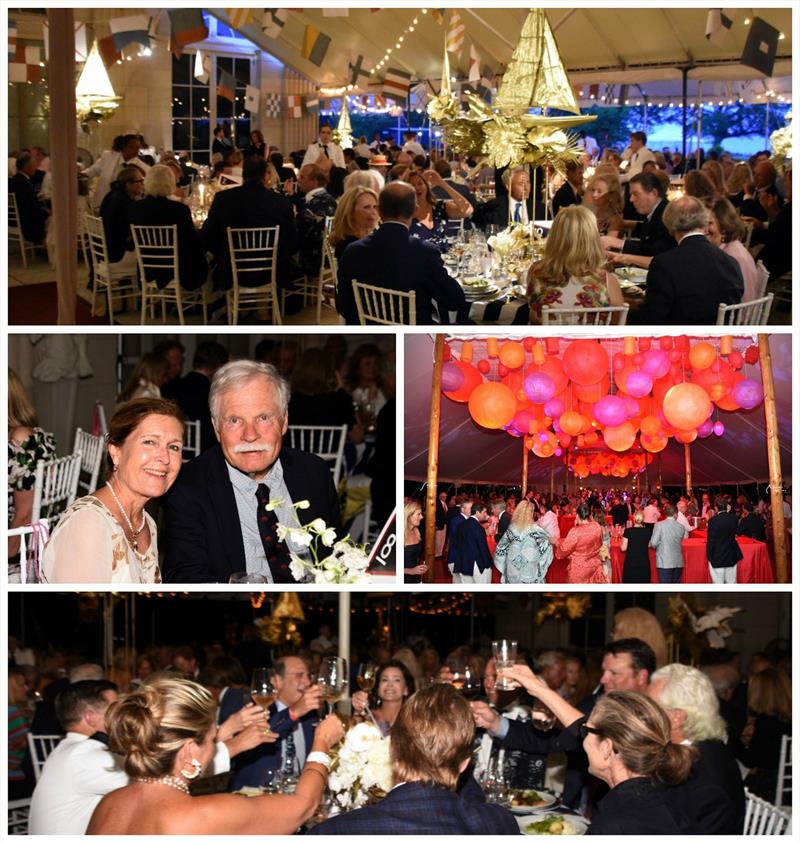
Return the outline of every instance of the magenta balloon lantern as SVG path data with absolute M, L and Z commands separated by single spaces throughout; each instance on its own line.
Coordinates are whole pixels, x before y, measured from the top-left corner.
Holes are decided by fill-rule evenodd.
M 534 419 L 532 414 L 526 410 L 519 410 L 516 414 L 509 426 L 513 426 L 520 434 L 528 434 L 530 421 Z
M 556 448 L 555 452 L 555 456 L 560 457 L 563 453 L 562 449 L 560 446 Z
M 546 402 L 544 406 L 544 411 L 546 416 L 555 419 L 562 415 L 566 408 L 564 402 L 559 398 L 552 398 Z
M 735 401 L 742 408 L 747 410 L 752 409 L 759 405 L 763 400 L 763 389 L 760 383 L 754 380 L 746 379 L 738 382 L 732 389 L 732 396 Z
M 442 367 L 441 390 L 447 392 L 458 391 L 464 384 L 464 373 L 457 365 L 452 362 L 445 362 Z
M 518 438 L 524 435 L 516 428 L 513 423 L 504 426 L 503 430 L 513 437 L 517 437 Z
M 551 376 L 543 372 L 535 372 L 527 376 L 524 381 L 523 386 L 524 391 L 528 399 L 535 404 L 543 404 L 548 402 L 553 396 L 555 392 L 555 382 Z
M 671 363 L 669 357 L 663 350 L 650 348 L 643 355 L 642 370 L 646 372 L 654 379 L 658 379 L 666 375 L 669 371 Z
M 714 423 L 710 419 L 706 419 L 697 429 L 697 434 L 698 438 L 707 438 L 713 434 L 714 430 Z
M 715 436 L 720 437 L 725 433 L 725 427 L 722 421 L 716 421 L 713 426 L 713 432 Z
M 627 393 L 636 398 L 640 398 L 649 394 L 653 387 L 653 378 L 648 372 L 641 370 L 631 372 L 624 383 Z
M 638 415 L 640 411 L 640 407 L 638 401 L 634 398 L 630 396 L 626 396 L 623 398 L 627 418 L 632 418 Z
M 594 417 L 602 426 L 617 427 L 627 420 L 627 414 L 624 400 L 614 395 L 607 395 L 602 398 L 594 405 L 593 412 Z

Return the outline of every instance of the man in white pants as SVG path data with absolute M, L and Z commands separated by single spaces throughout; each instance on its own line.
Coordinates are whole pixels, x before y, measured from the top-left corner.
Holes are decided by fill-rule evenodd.
M 485 504 L 477 502 L 472 505 L 472 515 L 461 525 L 454 537 L 454 559 L 453 582 L 465 584 L 490 584 L 493 562 L 483 525 L 489 517 Z

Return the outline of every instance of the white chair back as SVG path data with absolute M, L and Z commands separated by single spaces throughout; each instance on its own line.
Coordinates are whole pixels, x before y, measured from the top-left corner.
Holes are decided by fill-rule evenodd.
M 347 425 L 333 426 L 289 425 L 288 429 L 289 443 L 292 448 L 313 453 L 327 462 L 331 468 L 334 485 L 338 486 L 342 471 L 344 451 L 347 437 Z
M 31 801 L 31 798 L 8 801 L 8 835 L 28 835 L 29 814 Z
M 8 192 L 8 238 L 19 243 L 22 256 L 23 267 L 27 269 L 26 243 L 21 228 L 16 198 L 14 192 Z
M 763 262 L 759 260 L 756 264 L 757 274 L 757 282 L 754 299 L 765 297 L 766 289 L 770 274 Z
M 360 325 L 374 324 L 393 325 L 416 325 L 416 292 L 402 292 L 363 283 L 353 280 L 352 282 Z
M 170 273 L 170 280 L 176 279 L 179 283 L 179 270 L 177 240 L 177 224 L 160 226 L 140 225 L 131 225 L 131 229 L 142 278 L 149 280 L 156 271 L 161 275 Z
M 106 450 L 104 438 L 77 428 L 74 442 L 73 453 L 80 453 L 81 457 L 78 487 L 87 494 L 91 494 L 96 490 L 103 458 Z M 87 475 L 87 479 L 83 480 L 80 476 L 81 471 Z
M 54 525 L 60 514 L 76 499 L 81 461 L 81 453 L 75 453 L 48 462 L 40 461 L 36 463 L 33 504 L 31 520 L 33 524 L 45 516 Z
M 324 302 L 331 306 L 335 308 L 335 299 L 337 279 L 337 262 L 333 248 L 330 242 L 330 233 L 327 229 L 323 236 L 322 253 L 316 301 L 316 323 L 321 325 L 321 310 Z M 328 221 L 332 217 L 326 217 L 326 227 Z
M 554 324 L 559 325 L 595 325 L 599 326 L 616 325 L 626 325 L 629 308 L 629 303 L 621 306 L 598 307 L 594 308 L 585 307 L 563 308 L 553 308 L 546 306 L 542 306 L 542 325 Z
M 238 324 L 239 310 L 258 310 L 271 311 L 273 324 L 282 324 L 276 283 L 279 234 L 279 226 L 260 228 L 228 228 L 227 232 L 233 283 L 232 289 L 227 292 L 229 323 Z M 247 284 L 254 280 L 258 281 L 258 285 Z
M 40 779 L 42 768 L 49 755 L 61 740 L 63 735 L 36 735 L 28 733 L 27 737 L 30 754 L 36 781 Z
M 459 219 L 448 219 L 445 226 L 446 234 L 448 238 L 459 238 L 464 234 L 465 222 L 464 217 Z
M 45 546 L 49 537 L 49 528 L 47 520 L 40 520 L 32 524 L 7 530 L 6 534 L 8 538 L 20 537 L 19 557 L 20 562 L 18 567 L 9 565 L 8 574 L 8 583 L 18 583 L 22 584 L 37 583 L 41 581 L 41 566 Z
M 745 790 L 746 798 L 746 806 L 743 835 L 791 835 L 791 814 L 760 798 Z
M 745 248 L 749 250 L 751 244 L 751 240 L 753 231 L 753 223 L 747 222 L 743 224 L 742 229 L 740 237 L 741 242 L 744 244 Z
M 771 292 L 765 296 L 745 303 L 733 305 L 719 304 L 716 325 L 764 325 L 768 323 L 774 297 Z
M 182 461 L 185 463 L 200 455 L 201 450 L 200 431 L 200 420 L 186 422 L 182 456 Z
M 781 808 L 786 800 L 791 797 L 792 789 L 792 737 L 788 735 L 782 735 L 779 759 L 777 785 L 775 799 L 775 805 Z
M 350 530 L 351 537 L 358 543 L 369 545 L 373 544 L 380 534 L 380 529 L 384 524 L 378 524 L 372 518 L 372 505 L 370 500 L 367 500 L 363 509 L 354 519 L 351 525 Z

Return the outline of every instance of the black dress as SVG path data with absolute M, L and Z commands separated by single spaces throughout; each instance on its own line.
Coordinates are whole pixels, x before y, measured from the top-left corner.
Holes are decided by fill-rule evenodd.
M 622 536 L 629 541 L 624 562 L 622 583 L 650 584 L 651 580 L 651 573 L 648 547 L 651 536 L 651 530 L 643 527 L 628 527 Z
M 668 803 L 664 788 L 646 778 L 631 778 L 617 785 L 599 802 L 592 818 L 592 823 L 586 835 L 681 835 L 687 832 L 689 826 L 685 818 Z
M 421 540 L 419 543 L 404 546 L 404 569 L 414 567 L 418 565 L 421 554 L 422 546 Z M 405 574 L 404 579 L 405 583 L 421 583 L 422 579 L 421 575 L 413 575 Z

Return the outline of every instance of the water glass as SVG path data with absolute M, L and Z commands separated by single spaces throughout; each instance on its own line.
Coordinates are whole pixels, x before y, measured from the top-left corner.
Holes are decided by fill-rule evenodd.
M 517 641 L 502 639 L 492 643 L 493 654 L 498 672 L 499 673 L 501 669 L 513 667 L 516 662 L 517 654 Z M 511 679 L 498 675 L 498 679 L 496 683 L 497 688 L 503 690 L 515 689 L 515 684 Z

